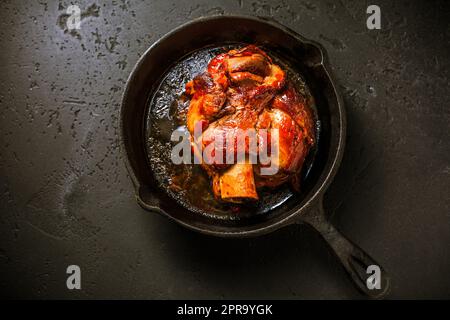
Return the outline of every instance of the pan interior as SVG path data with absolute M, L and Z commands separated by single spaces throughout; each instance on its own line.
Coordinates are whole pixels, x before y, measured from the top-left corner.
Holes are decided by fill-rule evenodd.
M 170 67 L 162 77 L 158 87 L 149 95 L 145 123 L 145 148 L 148 162 L 159 188 L 165 191 L 171 199 L 194 214 L 200 214 L 209 218 L 225 220 L 235 220 L 268 214 L 291 198 L 295 197 L 296 202 L 301 202 L 308 190 L 308 179 L 314 168 L 314 160 L 319 149 L 321 124 L 311 91 L 301 73 L 295 64 L 267 48 L 262 47 L 273 59 L 278 64 L 287 72 L 288 80 L 293 83 L 299 92 L 310 98 L 311 104 L 316 121 L 316 146 L 310 151 L 302 170 L 302 190 L 300 194 L 292 191 L 287 183 L 274 190 L 259 190 L 260 201 L 243 205 L 228 204 L 217 201 L 213 196 L 210 179 L 199 165 L 187 164 L 174 165 L 171 159 L 171 151 L 176 142 L 171 141 L 171 135 L 174 130 L 185 130 L 183 112 L 189 105 L 189 100 L 183 95 L 185 84 L 198 74 L 204 71 L 209 61 L 216 55 L 234 48 L 245 46 L 245 43 L 224 43 L 198 49 L 186 55 Z

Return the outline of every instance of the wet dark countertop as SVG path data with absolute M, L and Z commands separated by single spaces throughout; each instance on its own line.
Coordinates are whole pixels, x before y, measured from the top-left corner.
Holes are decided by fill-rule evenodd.
M 236 240 L 210 238 L 186 230 L 153 213 L 146 212 L 137 205 L 118 145 L 118 117 L 122 93 L 127 77 L 138 58 L 158 38 L 181 24 L 201 16 L 231 14 L 270 16 L 306 37 L 321 42 L 328 50 L 335 77 L 346 104 L 348 121 L 347 145 L 341 167 L 325 198 L 326 209 L 332 213 L 332 222 L 344 233 L 378 260 L 392 276 L 392 288 L 389 298 L 450 298 L 450 177 L 449 104 L 450 6 L 444 2 L 376 1 L 382 11 L 382 29 L 369 31 L 366 27 L 366 1 L 262 1 L 258 0 L 224 1 L 76 1 L 83 13 L 79 32 L 67 32 L 65 11 L 70 1 L 21 1 L 0 2 L 0 226 L 0 290 L 2 296 L 28 298 L 361 298 L 334 257 L 316 233 L 306 228 L 292 226 L 260 238 Z M 82 290 L 66 289 L 66 267 L 73 264 L 79 265 L 82 273 Z

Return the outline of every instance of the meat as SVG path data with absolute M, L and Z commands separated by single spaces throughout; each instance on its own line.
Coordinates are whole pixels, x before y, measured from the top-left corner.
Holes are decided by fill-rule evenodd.
M 205 72 L 186 84 L 186 92 L 191 98 L 189 109 L 187 115 L 187 127 L 191 135 L 191 143 L 195 155 L 202 160 L 201 165 L 211 178 L 213 193 L 217 199 L 227 202 L 255 201 L 259 199 L 257 190 L 263 187 L 274 188 L 290 181 L 295 188 L 299 188 L 299 175 L 305 159 L 315 140 L 313 117 L 306 98 L 300 94 L 287 80 L 285 73 L 264 51 L 253 45 L 221 54 L 211 60 Z

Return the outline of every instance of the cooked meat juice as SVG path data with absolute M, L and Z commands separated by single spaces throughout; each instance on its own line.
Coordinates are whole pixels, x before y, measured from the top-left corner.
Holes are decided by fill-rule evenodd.
M 302 170 L 304 161 L 314 143 L 315 136 L 314 117 L 314 103 L 308 88 L 301 76 L 275 57 L 254 46 L 234 46 L 202 49 L 189 55 L 179 62 L 166 74 L 157 91 L 150 101 L 146 132 L 148 139 L 147 149 L 150 163 L 154 170 L 157 181 L 176 200 L 189 209 L 216 217 L 229 217 L 230 213 L 237 217 L 265 212 L 287 200 L 301 184 L 301 171 L 305 175 L 306 170 Z M 192 164 L 174 165 L 170 160 L 170 153 L 174 143 L 170 139 L 173 130 L 189 131 L 193 133 L 194 125 L 199 122 L 205 127 L 202 149 L 205 143 L 215 143 L 213 138 L 209 141 L 205 137 L 214 137 L 216 133 L 226 131 L 235 127 L 263 129 L 279 128 L 279 170 L 274 176 L 264 176 L 260 174 L 260 164 L 247 163 L 223 165 L 217 163 L 197 165 Z

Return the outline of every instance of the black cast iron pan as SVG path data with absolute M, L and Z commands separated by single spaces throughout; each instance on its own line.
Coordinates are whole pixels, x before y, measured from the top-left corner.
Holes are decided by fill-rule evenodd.
M 262 235 L 291 224 L 307 224 L 319 232 L 338 258 L 358 289 L 369 296 L 377 298 L 386 295 L 389 285 L 389 278 L 380 266 L 366 253 L 350 241 L 330 224 L 322 206 L 323 195 L 336 173 L 344 151 L 346 121 L 343 103 L 330 76 L 325 51 L 319 44 L 304 38 L 280 24 L 265 19 L 237 16 L 221 16 L 197 19 L 174 30 L 152 45 L 142 56 L 131 73 L 124 92 L 120 118 L 121 132 L 121 145 L 128 170 L 135 187 L 138 204 L 147 210 L 157 212 L 190 229 L 205 234 L 223 237 L 245 237 Z M 211 56 L 232 46 L 240 46 L 245 44 L 255 44 L 260 46 L 293 74 L 299 74 L 300 84 L 314 97 L 318 142 L 303 175 L 302 193 L 294 193 L 285 188 L 265 194 L 266 200 L 256 206 L 245 207 L 241 214 L 232 213 L 231 208 L 215 206 L 207 198 L 204 202 L 200 191 L 195 188 L 195 181 L 183 192 L 170 191 L 165 184 L 171 170 L 178 170 L 170 166 L 165 150 L 169 149 L 168 134 L 173 128 L 173 103 L 182 91 L 185 81 L 203 69 Z M 369 275 L 365 272 L 370 265 L 378 265 L 381 270 L 381 289 L 367 289 L 366 280 Z M 192 179 L 191 171 L 184 178 Z

